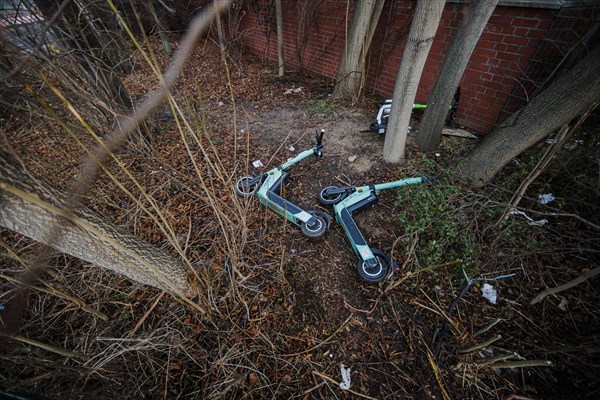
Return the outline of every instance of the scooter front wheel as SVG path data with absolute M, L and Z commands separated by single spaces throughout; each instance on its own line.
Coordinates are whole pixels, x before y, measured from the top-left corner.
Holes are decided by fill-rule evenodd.
M 392 261 L 390 256 L 382 251 L 377 249 L 370 249 L 377 260 L 377 264 L 374 266 L 369 266 L 364 260 L 360 260 L 357 265 L 357 270 L 359 277 L 368 283 L 375 284 L 384 280 L 389 271 Z
M 343 193 L 330 193 L 330 190 L 334 190 L 337 189 L 337 186 L 328 186 L 319 191 L 318 198 L 319 202 L 323 205 L 334 205 L 342 201 L 345 197 Z
M 301 230 L 303 234 L 307 237 L 315 239 L 320 237 L 324 235 L 327 229 L 327 221 L 321 216 L 317 214 L 312 214 L 312 219 L 305 223 L 301 223 Z
M 259 186 L 260 180 L 254 177 L 250 176 L 245 176 L 240 178 L 239 178 L 236 184 L 235 190 L 237 195 L 244 197 L 250 196 L 254 194 L 257 190 Z

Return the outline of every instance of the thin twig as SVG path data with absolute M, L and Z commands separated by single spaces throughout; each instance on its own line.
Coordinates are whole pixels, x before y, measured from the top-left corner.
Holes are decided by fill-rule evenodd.
M 133 336 L 143 323 L 148 317 L 163 297 L 166 292 L 162 291 L 164 292 L 161 292 L 152 305 L 144 315 L 138 322 L 132 331 L 131 330 L 130 337 L 132 337 Z
M 521 361 L 517 361 L 501 362 L 489 365 L 494 368 L 512 368 L 535 367 L 548 367 L 553 366 L 553 362 L 546 360 L 525 360 Z
M 483 348 L 487 347 L 502 338 L 501 335 L 496 335 L 486 341 L 467 348 L 458 350 L 457 353 L 460 354 L 465 354 L 473 352 Z
M 483 328 L 479 330 L 473 334 L 474 337 L 478 336 L 488 331 L 502 320 L 503 319 L 498 318 L 494 320 L 493 321 Z
M 82 355 L 78 354 L 65 349 L 61 348 L 45 343 L 35 340 L 24 337 L 20 335 L 14 335 L 9 337 L 20 342 L 34 346 L 65 357 L 78 358 L 84 357 Z
M 530 304 L 532 305 L 537 303 L 541 301 L 549 295 L 556 294 L 565 291 L 574 287 L 599 274 L 600 274 L 600 267 L 596 267 L 598 268 L 593 269 L 566 283 L 562 285 L 552 288 L 546 290 L 541 293 L 531 300 Z
M 336 335 L 343 329 L 344 329 L 348 322 L 352 319 L 353 315 L 351 314 L 340 326 L 339 328 L 323 341 L 320 343 L 306 350 L 297 353 L 281 355 L 284 357 L 292 357 L 308 353 L 327 343 Z

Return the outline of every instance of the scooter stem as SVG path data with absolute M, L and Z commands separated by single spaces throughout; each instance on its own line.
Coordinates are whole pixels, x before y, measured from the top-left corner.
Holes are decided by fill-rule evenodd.
M 380 190 L 391 189 L 411 185 L 419 184 L 427 182 L 427 179 L 424 177 L 419 177 L 417 178 L 408 178 L 392 182 L 383 183 L 374 185 L 374 190 Z
M 309 157 L 314 154 L 315 154 L 314 149 L 310 149 L 302 152 L 292 159 L 281 165 L 280 169 L 284 170 L 301 161 Z

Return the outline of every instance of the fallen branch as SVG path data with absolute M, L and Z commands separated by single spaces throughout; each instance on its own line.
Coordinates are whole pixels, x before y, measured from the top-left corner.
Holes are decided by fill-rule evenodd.
M 498 335 L 493 337 L 482 343 L 463 349 L 457 351 L 458 354 L 465 354 L 473 352 L 486 347 L 492 344 L 498 340 L 501 339 L 501 335 Z
M 65 349 L 61 348 L 45 343 L 41 342 L 18 335 L 14 335 L 9 337 L 20 342 L 34 346 L 65 357 L 77 358 L 81 358 L 83 356 Z
M 554 288 L 548 289 L 542 292 L 533 299 L 531 300 L 530 304 L 532 305 L 537 303 L 541 301 L 549 295 L 556 294 L 567 290 L 572 288 L 597 275 L 600 274 L 600 267 L 598 267 L 592 270 L 591 270 L 568 282 L 564 284 Z
M 522 360 L 524 361 L 501 362 L 489 365 L 493 368 L 513 368 L 534 367 L 549 367 L 553 365 L 551 361 L 543 360 Z

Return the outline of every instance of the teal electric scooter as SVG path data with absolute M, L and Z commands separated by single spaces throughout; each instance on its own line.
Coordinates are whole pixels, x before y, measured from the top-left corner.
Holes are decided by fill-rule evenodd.
M 336 221 L 342 226 L 346 235 L 359 259 L 357 266 L 357 271 L 362 280 L 372 284 L 380 282 L 385 279 L 391 269 L 395 272 L 398 268 L 397 264 L 392 260 L 391 256 L 382 251 L 369 246 L 352 217 L 354 213 L 374 204 L 378 201 L 377 191 L 425 183 L 430 183 L 430 179 L 423 177 L 404 179 L 392 182 L 357 187 L 353 186 L 340 187 L 332 186 L 327 186 L 320 191 L 318 197 L 321 204 L 334 206 L 335 216 Z
M 236 193 L 241 196 L 250 196 L 256 194 L 262 204 L 278 213 L 299 227 L 304 235 L 310 238 L 316 238 L 321 237 L 325 233 L 333 219 L 330 215 L 322 211 L 316 210 L 310 210 L 306 211 L 286 200 L 280 196 L 281 187 L 288 179 L 289 175 L 285 170 L 297 163 L 313 155 L 321 159 L 323 150 L 322 140 L 324 133 L 324 129 L 316 135 L 317 144 L 311 149 L 304 151 L 285 163 L 259 175 L 241 177 L 236 184 Z

